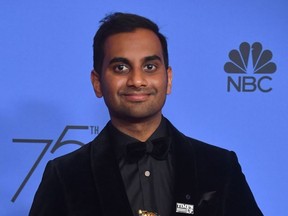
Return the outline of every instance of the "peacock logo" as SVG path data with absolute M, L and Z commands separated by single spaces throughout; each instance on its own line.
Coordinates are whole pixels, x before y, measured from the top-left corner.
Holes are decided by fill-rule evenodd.
M 229 57 L 230 61 L 226 62 L 224 66 L 225 72 L 229 74 L 227 84 L 227 90 L 229 93 L 234 86 L 235 91 L 242 92 L 253 92 L 259 90 L 262 92 L 270 92 L 272 89 L 272 87 L 267 87 L 267 82 L 269 82 L 273 79 L 268 75 L 275 73 L 277 69 L 276 64 L 272 60 L 273 56 L 271 50 L 263 50 L 261 43 L 256 42 L 251 45 L 246 42 L 242 42 L 239 47 L 239 50 L 234 49 L 229 52 Z M 254 76 L 248 76 L 248 74 L 252 74 Z

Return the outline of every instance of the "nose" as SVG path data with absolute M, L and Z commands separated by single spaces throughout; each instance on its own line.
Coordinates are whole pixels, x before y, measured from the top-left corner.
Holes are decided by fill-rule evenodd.
M 145 76 L 145 72 L 140 69 L 134 69 L 136 70 L 132 70 L 129 74 L 127 82 L 127 86 L 132 87 L 138 88 L 142 87 L 147 86 L 147 81 Z

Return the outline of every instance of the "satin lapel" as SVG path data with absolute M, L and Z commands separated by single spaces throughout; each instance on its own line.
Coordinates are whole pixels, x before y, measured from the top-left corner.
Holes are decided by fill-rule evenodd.
M 93 141 L 91 153 L 91 164 L 93 171 L 93 176 L 98 193 L 100 202 L 103 210 L 103 215 L 108 216 L 122 215 L 129 216 L 133 216 L 131 208 L 126 193 L 125 188 L 112 148 L 107 137 L 107 128 L 104 128 L 97 138 Z
M 174 186 L 175 194 L 175 213 L 177 209 L 177 203 L 188 204 L 193 205 L 195 210 L 199 197 L 197 187 L 198 184 L 195 152 L 194 153 L 193 147 L 186 137 L 181 133 L 170 123 L 171 132 L 170 132 L 174 140 L 173 139 L 172 149 L 174 157 L 175 177 L 175 188 Z M 178 214 L 184 216 L 182 212 Z M 176 212 L 175 215 L 178 215 Z

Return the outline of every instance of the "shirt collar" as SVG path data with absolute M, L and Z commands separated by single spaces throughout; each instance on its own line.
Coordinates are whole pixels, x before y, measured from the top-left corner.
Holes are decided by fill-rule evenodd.
M 139 141 L 139 140 L 124 133 L 117 129 L 110 121 L 108 124 L 108 131 L 109 137 L 113 147 L 117 160 L 119 160 L 125 156 L 127 144 Z M 152 140 L 163 137 L 168 136 L 167 120 L 162 116 L 162 117 L 161 121 L 158 127 L 153 133 L 147 140 Z

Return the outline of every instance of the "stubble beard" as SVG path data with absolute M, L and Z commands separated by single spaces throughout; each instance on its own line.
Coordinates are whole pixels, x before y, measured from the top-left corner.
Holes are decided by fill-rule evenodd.
M 145 104 L 147 102 L 136 102 L 130 103 L 124 106 L 118 107 L 120 109 L 116 110 L 109 109 L 109 111 L 111 119 L 116 119 L 123 122 L 132 123 L 140 123 L 148 121 L 154 118 L 156 118 L 162 115 L 162 109 L 164 105 L 166 100 L 166 95 L 161 103 L 158 101 L 159 104 L 155 105 L 154 106 L 153 102 Z

